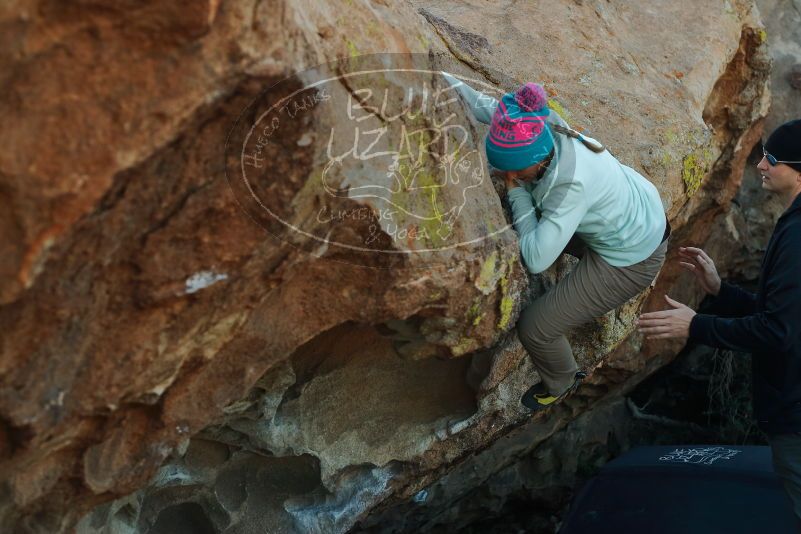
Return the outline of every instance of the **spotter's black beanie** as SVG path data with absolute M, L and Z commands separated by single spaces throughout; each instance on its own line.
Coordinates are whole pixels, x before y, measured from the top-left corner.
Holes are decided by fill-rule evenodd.
M 778 161 L 790 161 L 801 162 L 801 118 L 784 123 L 773 131 L 765 144 L 766 151 L 775 157 Z M 787 165 L 801 172 L 801 163 L 788 163 Z

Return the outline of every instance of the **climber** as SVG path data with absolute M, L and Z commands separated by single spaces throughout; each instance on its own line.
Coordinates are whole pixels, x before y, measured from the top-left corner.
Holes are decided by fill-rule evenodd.
M 776 224 L 762 260 L 757 293 L 751 293 L 721 280 L 713 261 L 703 250 L 693 247 L 679 247 L 679 266 L 693 273 L 706 293 L 712 296 L 710 314 L 698 314 L 690 308 L 664 295 L 670 310 L 642 314 L 638 320 L 639 330 L 651 338 L 662 339 L 671 338 L 688 339 L 715 347 L 752 353 L 753 410 L 759 426 L 767 436 L 772 452 L 774 468 L 790 498 L 801 529 L 801 319 L 801 184 L 801 119 L 785 123 L 774 130 L 763 147 L 763 157 L 757 166 L 762 178 L 762 188 L 779 196 L 786 207 Z
M 528 82 L 513 93 L 507 93 L 498 101 L 479 92 L 447 73 L 443 73 L 448 82 L 456 89 L 479 121 L 491 126 L 485 141 L 487 157 L 495 175 L 504 179 L 525 267 L 532 273 L 544 272 L 564 251 L 580 258 L 578 265 L 547 292 L 524 308 L 517 324 L 517 332 L 542 380 L 529 388 L 521 398 L 523 404 L 534 411 L 547 407 L 574 389 L 585 375 L 578 367 L 565 334 L 571 329 L 605 314 L 621 305 L 651 285 L 664 262 L 670 229 L 658 191 L 649 181 L 630 167 L 623 165 L 595 140 L 572 129 L 558 114 L 549 112 L 546 94 L 540 85 Z

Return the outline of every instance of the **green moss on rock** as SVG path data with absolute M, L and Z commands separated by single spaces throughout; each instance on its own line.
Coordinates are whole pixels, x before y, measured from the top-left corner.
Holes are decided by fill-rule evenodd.
M 561 103 L 554 99 L 549 99 L 547 106 L 552 110 L 558 114 L 562 119 L 569 123 L 572 119 L 571 115 L 564 107 Z
M 497 283 L 497 271 L 498 255 L 497 251 L 493 251 L 483 262 L 479 275 L 475 282 L 476 287 L 485 294 L 489 294 L 494 288 Z
M 682 178 L 685 184 L 687 197 L 691 198 L 701 186 L 704 178 L 710 170 L 711 152 L 707 147 L 702 150 L 694 152 L 685 156 L 682 162 Z
M 497 327 L 500 330 L 505 330 L 509 325 L 514 307 L 514 299 L 509 295 L 510 289 L 509 278 L 511 274 L 513 266 L 513 258 L 507 258 L 506 267 L 500 281 L 502 295 L 499 308 L 500 316 Z

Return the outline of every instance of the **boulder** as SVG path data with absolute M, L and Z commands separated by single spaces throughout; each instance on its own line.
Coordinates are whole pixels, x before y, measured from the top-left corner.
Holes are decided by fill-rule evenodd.
M 578 361 L 591 377 L 576 395 L 544 416 L 531 417 L 519 403 L 520 395 L 537 377 L 513 329 L 521 308 L 550 287 L 576 263 L 568 254 L 540 276 L 525 272 L 500 184 L 486 173 L 481 147 L 487 128 L 468 116 L 459 100 L 428 101 L 424 95 L 448 96 L 439 71 L 447 70 L 497 95 L 529 80 L 545 84 L 551 109 L 607 146 L 618 159 L 643 173 L 659 188 L 677 241 L 705 243 L 715 218 L 728 208 L 767 111 L 770 61 L 758 12 L 751 1 L 673 3 L 656 7 L 562 0 L 547 5 L 367 0 L 229 3 L 197 0 L 175 3 L 20 0 L 0 10 L 0 113 L 12 127 L 0 130 L 0 377 L 0 470 L 2 477 L 0 528 L 11 532 L 113 531 L 337 532 L 407 516 L 425 520 L 583 413 L 625 390 L 676 354 L 677 343 L 644 343 L 631 324 L 639 310 L 661 308 L 663 292 L 694 306 L 702 295 L 680 275 L 672 248 L 654 289 L 570 335 Z M 427 489 L 446 476 L 462 478 L 444 492 Z

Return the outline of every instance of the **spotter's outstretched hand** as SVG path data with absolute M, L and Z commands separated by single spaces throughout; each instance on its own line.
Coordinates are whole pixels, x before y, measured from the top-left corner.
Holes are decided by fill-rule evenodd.
M 667 294 L 664 298 L 671 308 L 666 310 L 641 314 L 639 318 L 635 322 L 640 332 L 646 335 L 647 339 L 653 339 L 688 338 L 690 322 L 696 314 L 694 310 L 683 304 L 670 298 Z
M 707 293 L 715 296 L 719 294 L 721 286 L 721 280 L 713 260 L 706 252 L 701 249 L 694 247 L 679 247 L 679 258 L 681 267 L 693 273 L 703 289 Z

